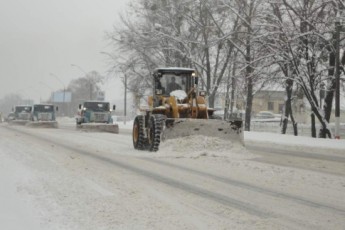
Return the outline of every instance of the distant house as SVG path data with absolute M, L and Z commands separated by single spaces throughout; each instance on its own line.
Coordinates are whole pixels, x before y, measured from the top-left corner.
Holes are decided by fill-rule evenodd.
M 286 92 L 284 91 L 277 91 L 263 90 L 258 92 L 254 95 L 252 109 L 253 113 L 255 114 L 261 111 L 270 111 L 274 113 L 282 113 L 284 107 L 285 101 Z

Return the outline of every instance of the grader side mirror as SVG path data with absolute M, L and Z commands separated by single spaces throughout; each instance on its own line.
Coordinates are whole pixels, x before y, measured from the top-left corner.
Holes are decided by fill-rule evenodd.
M 80 103 L 78 107 L 80 110 L 82 106 Z
M 60 110 L 59 109 L 57 105 L 56 107 L 56 111 Z
M 113 111 L 115 111 L 116 107 L 116 105 L 113 105 Z

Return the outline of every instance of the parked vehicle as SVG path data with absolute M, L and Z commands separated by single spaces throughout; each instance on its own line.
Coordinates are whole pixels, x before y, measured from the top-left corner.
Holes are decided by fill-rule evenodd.
M 256 114 L 254 118 L 259 119 L 271 119 L 276 117 L 275 114 L 269 111 L 260 111 L 260 112 Z
M 275 114 L 269 111 L 260 111 L 260 112 L 256 114 L 252 120 L 252 122 L 281 122 L 281 115 L 279 114 Z

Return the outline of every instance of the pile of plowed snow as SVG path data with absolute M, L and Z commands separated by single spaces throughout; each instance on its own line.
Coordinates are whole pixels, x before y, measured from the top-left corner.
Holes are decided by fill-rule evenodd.
M 255 157 L 250 153 L 246 149 L 241 143 L 237 142 L 233 142 L 230 140 L 225 140 L 221 138 L 197 135 L 180 138 L 169 139 L 161 143 L 159 150 L 156 155 L 161 156 L 166 156 L 180 158 L 186 158 L 211 157 L 229 157 L 239 159 L 249 159 Z
M 73 117 L 57 117 L 56 120 L 60 123 L 75 123 L 76 121 L 77 120 Z

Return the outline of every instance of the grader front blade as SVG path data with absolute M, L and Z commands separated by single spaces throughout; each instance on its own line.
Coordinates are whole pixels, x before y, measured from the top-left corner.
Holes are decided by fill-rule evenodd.
M 77 125 L 77 129 L 84 130 L 82 131 L 105 132 L 118 134 L 119 132 L 119 126 L 116 124 L 111 124 L 93 123 L 83 123 L 79 125 Z
M 58 128 L 58 122 L 56 121 L 31 121 L 24 124 L 28 127 L 39 128 Z
M 177 119 L 175 120 L 171 120 L 171 122 L 168 121 L 166 126 L 163 131 L 162 138 L 163 141 L 169 139 L 189 136 L 196 135 L 201 135 L 205 136 L 216 137 L 235 142 L 239 143 L 243 145 L 244 144 L 243 129 L 242 120 L 236 120 L 228 121 L 208 119 Z

